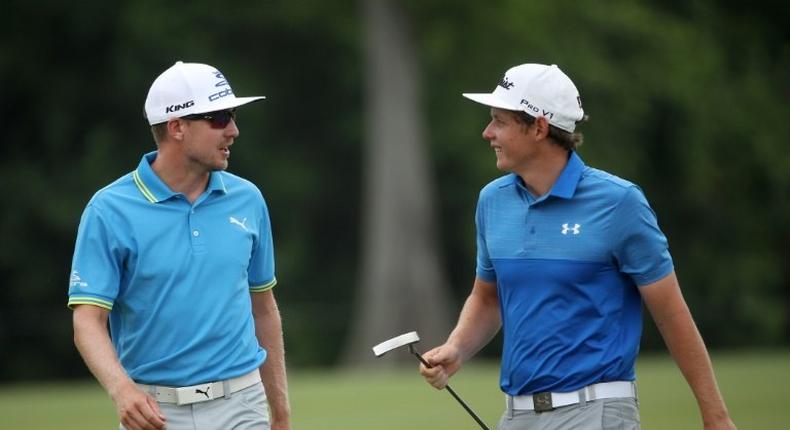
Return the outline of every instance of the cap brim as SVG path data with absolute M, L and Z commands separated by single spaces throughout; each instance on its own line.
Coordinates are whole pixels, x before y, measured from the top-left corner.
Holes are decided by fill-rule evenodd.
M 213 112 L 230 109 L 234 109 L 240 106 L 248 104 L 257 101 L 265 99 L 265 96 L 254 96 L 252 97 L 225 97 L 206 106 L 194 106 L 170 115 L 146 116 L 150 125 L 154 125 L 163 123 L 173 119 L 190 115 Z
M 478 103 L 492 107 L 504 109 L 509 110 L 520 110 L 520 106 L 514 106 L 504 101 L 498 97 L 493 93 L 463 93 L 462 96 Z

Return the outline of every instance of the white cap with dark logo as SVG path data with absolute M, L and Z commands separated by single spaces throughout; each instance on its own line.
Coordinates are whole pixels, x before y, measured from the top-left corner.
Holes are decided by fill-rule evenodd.
M 235 108 L 242 105 L 265 98 L 264 96 L 246 97 L 236 97 L 233 92 L 227 80 L 220 71 L 209 65 L 198 63 L 186 63 L 178 61 L 155 79 L 149 90 L 145 103 L 145 114 L 150 125 L 162 123 L 171 119 L 199 113 L 204 113 Z
M 584 115 L 578 90 L 568 76 L 563 73 L 556 65 L 530 64 L 523 64 L 509 69 L 492 93 L 464 93 L 463 96 L 477 102 L 488 106 L 515 111 L 523 111 L 534 117 L 544 117 L 550 124 L 568 132 L 573 132 L 577 121 L 583 120 Z

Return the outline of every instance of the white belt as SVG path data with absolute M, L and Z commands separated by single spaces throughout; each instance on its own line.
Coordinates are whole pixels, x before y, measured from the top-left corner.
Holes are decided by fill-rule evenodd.
M 532 395 L 510 396 L 506 394 L 507 407 L 516 410 L 534 410 L 539 412 L 552 410 L 558 407 L 580 403 L 582 400 L 591 401 L 599 399 L 616 398 L 637 398 L 636 386 L 635 382 L 629 381 L 615 381 L 595 384 L 585 387 L 577 391 L 564 393 L 552 392 L 536 393 Z
M 140 389 L 153 395 L 158 402 L 169 403 L 175 403 L 179 405 L 183 405 L 207 401 L 226 396 L 225 387 L 228 386 L 228 394 L 236 392 L 253 385 L 261 381 L 260 374 L 257 369 L 245 375 L 223 381 L 211 382 L 184 387 L 174 387 L 156 386 L 141 384 L 136 384 Z

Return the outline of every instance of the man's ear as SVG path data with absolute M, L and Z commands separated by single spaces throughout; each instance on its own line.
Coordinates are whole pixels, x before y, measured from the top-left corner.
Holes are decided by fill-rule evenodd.
M 546 139 L 549 135 L 549 124 L 545 117 L 540 116 L 536 118 L 534 125 L 535 125 L 534 130 L 535 128 L 536 137 L 540 139 Z
M 179 141 L 183 140 L 186 125 L 186 121 L 176 118 L 177 119 L 172 119 L 167 122 L 167 131 L 169 136 L 174 140 Z

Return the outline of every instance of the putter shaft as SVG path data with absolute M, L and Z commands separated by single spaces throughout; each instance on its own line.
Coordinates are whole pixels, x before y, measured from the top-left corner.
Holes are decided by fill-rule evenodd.
M 469 414 L 480 426 L 483 430 L 490 430 L 481 419 L 477 415 L 456 393 L 450 386 L 448 383 L 445 387 L 447 390 L 458 402 Z M 411 353 L 424 365 L 428 368 L 434 367 L 430 365 L 413 346 L 411 343 L 409 347 Z

